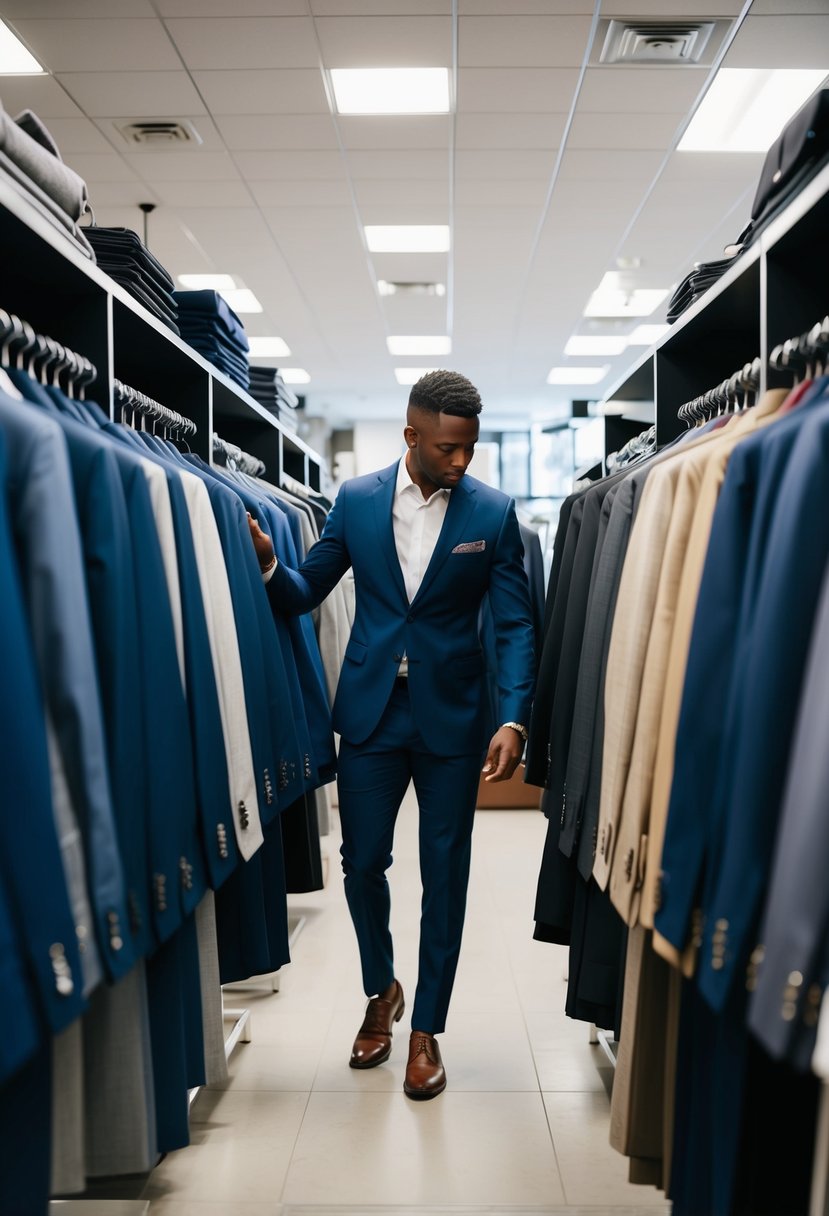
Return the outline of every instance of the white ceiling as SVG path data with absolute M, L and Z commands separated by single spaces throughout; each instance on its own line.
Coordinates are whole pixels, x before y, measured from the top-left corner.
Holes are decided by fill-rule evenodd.
M 588 297 L 619 257 L 639 259 L 636 285 L 672 287 L 696 261 L 716 257 L 747 220 L 763 156 L 682 154 L 673 151 L 711 69 L 596 66 L 596 22 L 606 17 L 743 19 L 725 56 L 724 66 L 829 68 L 829 0 L 755 0 L 746 15 L 741 0 L 238 0 L 0 0 L 0 12 L 51 74 L 0 79 L 0 98 L 11 114 L 29 105 L 48 123 L 67 161 L 88 180 L 97 222 L 142 230 L 141 201 L 158 204 L 149 221 L 149 245 L 171 273 L 215 271 L 234 274 L 261 299 L 265 313 L 243 317 L 250 335 L 282 335 L 293 352 L 286 363 L 309 370 L 308 407 L 338 421 L 399 415 L 404 393 L 394 382 L 394 364 L 432 366 L 434 358 L 396 360 L 386 352 L 388 334 L 452 334 L 454 354 L 443 362 L 471 377 L 498 416 L 550 417 L 567 409 L 571 397 L 601 395 L 602 390 L 547 387 L 546 376 L 574 332 L 592 332 L 582 315 Z M 334 117 L 327 99 L 326 68 L 446 65 L 452 72 L 457 110 L 449 117 Z M 364 224 L 450 224 L 453 244 L 449 255 L 368 254 L 361 234 Z M 128 119 L 188 118 L 203 140 L 193 151 L 131 149 L 117 129 Z M 446 282 L 446 297 L 381 298 L 378 278 Z M 609 384 L 642 352 L 633 348 L 619 358 L 576 361 L 610 363 Z

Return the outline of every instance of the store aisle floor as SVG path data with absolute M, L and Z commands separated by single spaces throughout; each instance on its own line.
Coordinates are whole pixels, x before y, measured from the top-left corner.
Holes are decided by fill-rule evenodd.
M 537 811 L 478 811 L 475 829 L 465 937 L 447 1030 L 440 1040 L 448 1077 L 448 1091 L 433 1101 L 413 1104 L 402 1092 L 409 1026 L 408 1010 L 397 1031 L 391 1061 L 367 1072 L 352 1071 L 346 1063 L 363 1010 L 357 951 L 342 890 L 336 830 L 323 843 L 330 857 L 326 891 L 291 898 L 292 909 L 306 918 L 277 995 L 264 986 L 226 994 L 226 1003 L 252 1008 L 252 1041 L 236 1047 L 226 1088 L 201 1091 L 193 1107 L 192 1147 L 171 1155 L 154 1171 L 144 1193 L 153 1216 L 384 1216 L 435 1213 L 452 1216 L 478 1213 L 543 1216 L 547 1213 L 663 1213 L 669 1210 L 658 1192 L 626 1183 L 627 1163 L 608 1146 L 610 1068 L 601 1050 L 588 1044 L 588 1027 L 564 1017 L 566 950 L 532 941 L 532 909 L 546 822 Z M 391 882 L 397 970 L 411 1007 L 416 973 L 419 905 L 416 806 L 411 790 L 401 810 Z

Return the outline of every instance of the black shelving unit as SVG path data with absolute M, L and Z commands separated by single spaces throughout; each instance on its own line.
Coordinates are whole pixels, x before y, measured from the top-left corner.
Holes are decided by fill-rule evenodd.
M 653 401 L 658 446 L 666 444 L 685 428 L 676 413 L 681 405 L 715 386 L 758 356 L 762 361 L 760 390 L 791 382 L 768 367 L 768 355 L 776 345 L 809 329 L 829 312 L 829 260 L 826 255 L 826 234 L 829 223 L 829 166 L 815 177 L 726 273 L 670 327 L 669 331 L 612 388 L 598 408 L 624 413 L 625 401 Z
M 51 337 L 90 359 L 99 373 L 86 392 L 114 418 L 113 379 L 120 380 L 192 420 L 198 428 L 188 445 L 206 460 L 212 460 L 211 439 L 213 432 L 265 462 L 267 478 L 278 483 L 283 472 L 311 489 L 321 489 L 323 458 L 155 317 L 44 219 L 10 181 L 0 179 L 0 222 L 3 234 L 3 271 L 0 283 L 0 307 L 28 322 L 37 332 Z

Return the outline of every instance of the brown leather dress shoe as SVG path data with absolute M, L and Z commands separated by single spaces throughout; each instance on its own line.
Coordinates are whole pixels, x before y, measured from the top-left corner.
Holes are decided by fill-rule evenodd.
M 382 995 L 369 1000 L 364 1020 L 355 1039 L 349 1064 L 351 1068 L 364 1069 L 375 1067 L 385 1061 L 391 1053 L 393 1024 L 400 1021 L 404 1013 L 405 1003 L 402 987 L 395 979 L 390 989 Z
M 426 1100 L 439 1095 L 446 1087 L 446 1076 L 436 1038 L 432 1035 L 424 1032 L 414 1031 L 410 1035 L 409 1055 L 403 1088 L 406 1095 L 413 1100 Z

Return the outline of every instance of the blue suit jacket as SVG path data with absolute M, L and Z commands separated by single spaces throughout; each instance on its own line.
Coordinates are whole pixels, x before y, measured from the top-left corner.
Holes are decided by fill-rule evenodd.
M 488 591 L 495 629 L 499 677 L 499 720 L 528 723 L 534 683 L 533 625 L 522 547 L 513 500 L 467 475 L 451 492 L 442 531 L 415 599 L 409 604 L 395 546 L 392 512 L 398 466 L 397 462 L 383 470 L 343 484 L 321 537 L 297 572 L 279 562 L 267 589 L 276 610 L 290 614 L 307 612 L 327 596 L 349 567 L 353 566 L 356 589 L 356 613 L 333 710 L 334 729 L 351 743 L 361 744 L 375 731 L 389 698 L 403 653 L 408 656 L 410 696 L 415 723 L 428 749 L 436 755 L 470 754 L 484 749 L 492 726 L 484 684 L 485 658 L 478 635 L 479 609 Z M 473 551 L 455 551 L 467 542 L 484 542 Z

